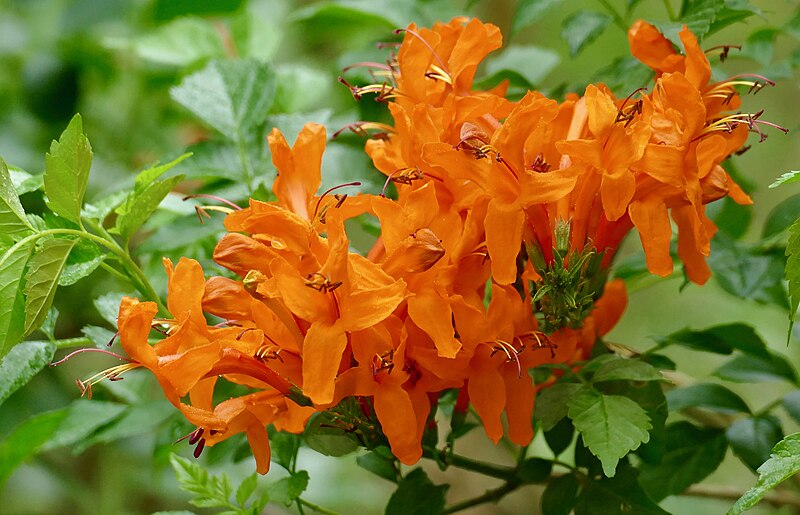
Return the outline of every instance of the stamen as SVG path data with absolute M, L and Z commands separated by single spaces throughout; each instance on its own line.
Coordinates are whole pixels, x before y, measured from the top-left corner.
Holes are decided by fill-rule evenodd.
M 490 357 L 494 355 L 498 350 L 502 351 L 506 354 L 507 358 L 507 362 L 515 361 L 517 366 L 518 373 L 518 377 L 521 378 L 522 376 L 522 366 L 518 356 L 519 352 L 522 352 L 516 350 L 513 345 L 505 341 L 497 339 L 494 343 L 498 344 L 490 355 Z
M 626 108 L 627 103 L 635 94 L 647 90 L 646 86 L 635 90 L 624 99 L 622 105 L 618 108 L 618 112 L 616 117 L 614 123 L 618 123 L 622 121 L 626 121 L 624 127 L 627 128 L 634 119 L 635 115 L 642 113 L 643 103 L 641 99 L 637 101 L 631 106 Z
M 371 122 L 359 121 L 346 125 L 334 133 L 331 137 L 331 139 L 337 138 L 340 134 L 346 130 L 349 130 L 355 134 L 365 137 L 370 137 L 368 130 L 376 130 L 380 131 L 372 136 L 385 140 L 389 133 L 396 133 L 395 129 L 389 125 L 377 122 Z
M 327 293 L 332 292 L 342 285 L 341 281 L 334 282 L 332 281 L 320 272 L 315 272 L 308 275 L 304 285 L 322 293 Z
M 129 363 L 138 363 L 130 359 L 110 351 L 104 349 L 94 348 L 84 348 L 73 351 L 59 361 L 54 362 L 50 364 L 50 367 L 54 367 L 59 365 L 65 362 L 70 359 L 74 356 L 86 352 L 97 352 L 111 356 Z
M 236 204 L 228 200 L 221 197 L 215 195 L 199 193 L 200 194 L 194 194 L 183 197 L 183 201 L 196 198 L 205 198 L 215 200 L 219 202 L 223 203 L 229 206 L 235 210 L 242 210 L 242 208 Z
M 730 50 L 732 49 L 741 50 L 742 46 L 740 45 L 716 45 L 705 50 L 704 53 L 707 54 L 720 49 L 722 50 L 720 56 L 720 62 L 724 62 L 727 58 Z
M 539 153 L 536 157 L 531 165 L 530 164 L 530 169 L 538 173 L 547 173 L 551 169 L 551 165 L 545 160 L 543 154 Z
M 372 372 L 375 378 L 380 371 L 386 370 L 389 375 L 394 367 L 393 359 L 394 355 L 394 349 L 390 349 L 390 350 L 383 354 L 378 354 L 376 353 L 371 364 Z M 379 366 L 376 367 L 375 360 L 377 359 Z
M 408 167 L 399 169 L 391 173 L 387 178 L 380 194 L 381 197 L 386 197 L 385 193 L 390 181 L 396 183 L 410 185 L 415 180 L 420 180 L 425 176 L 421 170 L 417 167 Z
M 324 197 L 333 191 L 340 188 L 351 186 L 360 186 L 362 182 L 358 181 L 353 181 L 355 182 L 346 183 L 335 186 L 330 188 L 323 193 L 319 198 L 316 204 L 312 219 L 315 219 L 319 210 L 320 204 Z
M 446 65 L 427 41 L 419 34 L 415 31 L 411 29 L 398 29 L 394 31 L 395 34 L 399 34 L 403 32 L 406 32 L 417 38 L 420 41 L 428 48 L 432 56 L 436 59 L 439 64 L 439 70 L 441 71 L 449 77 L 450 75 Z

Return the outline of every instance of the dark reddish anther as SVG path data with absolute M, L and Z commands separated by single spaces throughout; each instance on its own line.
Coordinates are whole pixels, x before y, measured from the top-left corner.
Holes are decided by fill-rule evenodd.
M 201 439 L 204 432 L 204 428 L 199 428 L 194 431 L 195 432 L 190 433 L 189 437 L 189 441 L 188 439 L 190 445 L 194 445 L 196 443 Z
M 199 458 L 204 448 L 205 444 L 205 439 L 200 439 L 197 444 L 197 445 L 194 450 L 193 455 L 195 458 Z

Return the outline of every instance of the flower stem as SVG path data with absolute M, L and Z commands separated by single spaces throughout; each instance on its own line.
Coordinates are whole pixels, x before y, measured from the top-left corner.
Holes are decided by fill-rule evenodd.
M 669 17 L 670 21 L 676 21 L 676 16 L 670 0 L 663 0 L 663 3 Z
M 86 337 L 76 337 L 72 338 L 60 339 L 55 340 L 57 350 L 74 348 L 77 347 L 94 346 L 94 342 L 90 339 Z
M 628 27 L 626 22 L 611 4 L 606 0 L 598 0 L 599 2 L 604 8 L 613 18 L 614 22 L 623 32 L 627 33 Z

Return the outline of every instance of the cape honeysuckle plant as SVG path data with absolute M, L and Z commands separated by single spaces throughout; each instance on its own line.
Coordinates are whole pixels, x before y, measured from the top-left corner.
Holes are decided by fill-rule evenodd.
M 662 352 L 672 346 L 735 356 L 715 373 L 729 382 L 777 379 L 800 385 L 795 369 L 744 322 L 675 332 L 646 350 L 604 341 L 626 310 L 628 285 L 648 276 L 667 277 L 679 266 L 686 284 L 703 285 L 717 271 L 725 291 L 782 305 L 793 322 L 800 298 L 800 217 L 784 208 L 759 249 L 736 242 L 734 219 L 752 201 L 731 159 L 773 132 L 788 132 L 744 98 L 776 83 L 760 74 L 712 72 L 711 60 L 727 57 L 732 47 L 703 48 L 699 36 L 754 13 L 751 7 L 722 3 L 709 15 L 684 5 L 674 27 L 587 12 L 574 15 L 564 29 L 574 54 L 612 22 L 624 26 L 642 83 L 598 82 L 564 95 L 519 88 L 519 81 L 475 82 L 485 57 L 503 46 L 499 27 L 465 16 L 423 27 L 413 23 L 395 32 L 401 40 L 383 45 L 386 61 L 361 61 L 346 68 L 340 80 L 358 102 L 379 101 L 374 121 L 351 121 L 331 136 L 323 124 L 308 122 L 290 132 L 272 128 L 265 139 L 277 176 L 270 182 L 259 176 L 264 156 L 252 151 L 252 133 L 265 124 L 277 86 L 268 69 L 246 61 L 215 61 L 174 87 L 171 95 L 238 151 L 247 203 L 187 182 L 183 171 L 196 158 L 190 153 L 138 173 L 132 188 L 87 204 L 84 200 L 93 154 L 78 114 L 51 146 L 42 177 L 0 163 L 0 395 L 2 401 L 50 362 L 55 366 L 94 351 L 117 363 L 76 384 L 90 400 L 98 386 L 151 373 L 169 405 L 132 415 L 143 399 L 127 391 L 131 406 L 96 399 L 33 417 L 0 443 L 0 481 L 28 456 L 61 445 L 85 446 L 126 435 L 126 424 L 158 424 L 179 411 L 171 436 L 199 459 L 234 441 L 237 457 L 248 447 L 260 475 L 277 462 L 289 475 L 260 488 L 253 474 L 234 489 L 227 475 L 212 475 L 199 463 L 171 454 L 178 480 L 198 507 L 219 507 L 229 513 L 260 513 L 270 501 L 326 513 L 330 511 L 303 497 L 310 475 L 297 464 L 302 445 L 334 457 L 360 450 L 358 465 L 397 485 L 386 513 L 449 513 L 498 500 L 516 490 L 539 484 L 541 513 L 667 513 L 658 503 L 673 495 L 702 495 L 735 501 L 738 495 L 695 486 L 717 469 L 729 449 L 761 477 L 729 510 L 738 514 L 765 497 L 774 505 L 800 506 L 800 495 L 768 492 L 800 469 L 797 434 L 783 439 L 782 422 L 771 412 L 780 405 L 800 421 L 800 389 L 754 412 L 740 396 L 719 383 L 692 381 Z M 142 264 L 133 251 L 161 203 L 177 188 L 212 231 L 213 254 L 163 259 L 167 285 L 153 282 L 152 261 Z M 105 295 L 96 303 L 115 328 L 85 327 L 85 338 L 55 339 L 55 290 L 101 270 L 127 284 L 135 293 Z M 362 138 L 374 175 L 331 184 L 321 172 L 329 138 Z M 418 465 L 424 457 L 443 469 L 459 468 L 485 475 L 495 485 L 474 498 L 450 500 Z M 514 465 L 489 464 L 460 454 L 461 439 L 475 427 L 514 451 Z M 740 285 L 726 266 L 762 271 L 762 289 Z M 24 208 L 19 195 L 42 191 L 47 205 L 36 214 Z M 617 252 L 629 233 L 639 236 L 642 260 Z M 537 7 L 535 2 L 522 2 L 520 20 Z M 777 261 L 789 287 L 769 271 Z M 40 329 L 49 341 L 22 341 Z M 793 183 L 800 175 L 792 171 L 775 183 Z M 220 99 L 213 111 L 199 98 Z M 724 202 L 725 210 L 712 213 L 710 204 Z M 53 353 L 77 347 L 57 359 Z

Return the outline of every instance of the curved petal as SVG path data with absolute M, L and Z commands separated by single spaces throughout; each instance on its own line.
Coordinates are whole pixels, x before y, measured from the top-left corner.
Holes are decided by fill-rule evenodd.
M 347 337 L 343 329 L 337 324 L 332 325 L 319 322 L 311 325 L 305 338 L 303 349 L 303 392 L 316 404 L 327 404 L 334 398 L 334 383 L 347 342 Z

